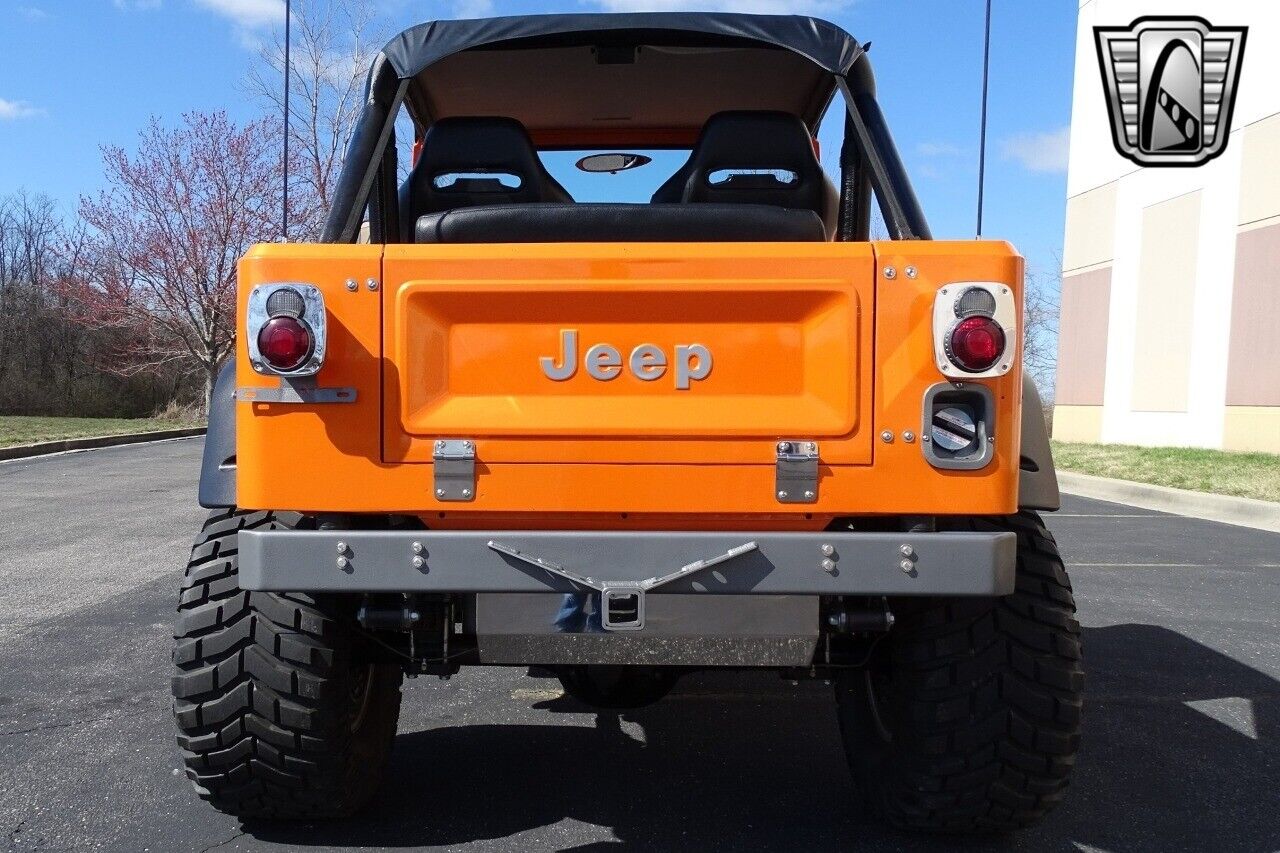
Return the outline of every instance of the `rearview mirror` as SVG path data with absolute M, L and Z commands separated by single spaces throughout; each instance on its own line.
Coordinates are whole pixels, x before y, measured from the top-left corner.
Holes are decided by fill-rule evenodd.
M 576 164 L 577 168 L 587 173 L 615 173 L 645 165 L 651 162 L 651 158 L 643 155 L 623 153 L 603 153 L 582 157 Z

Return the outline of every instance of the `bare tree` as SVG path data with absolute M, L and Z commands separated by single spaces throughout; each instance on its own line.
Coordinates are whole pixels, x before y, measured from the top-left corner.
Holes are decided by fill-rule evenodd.
M 290 122 L 289 131 L 290 148 L 297 155 L 290 173 L 290 195 L 298 192 L 310 214 L 298 222 L 298 233 L 289 235 L 296 239 L 316 239 L 320 234 L 349 139 L 362 108 L 366 74 L 372 60 L 386 39 L 375 25 L 376 11 L 368 0 L 294 0 L 291 24 Z M 258 62 L 248 73 L 245 86 L 271 116 L 283 116 L 284 35 L 277 29 L 261 49 Z
M 189 113 L 177 129 L 164 129 L 154 120 L 140 135 L 136 155 L 117 147 L 103 148 L 106 188 L 95 197 L 81 197 L 80 215 L 90 229 L 63 286 L 81 308 L 80 318 L 91 328 L 114 330 L 121 343 L 113 370 L 126 375 L 149 371 L 181 369 L 198 374 L 204 386 L 206 409 L 217 371 L 235 343 L 234 302 L 237 260 L 256 242 L 278 239 L 281 174 L 268 123 L 261 121 L 238 127 L 223 113 Z
M 1061 274 L 1055 270 L 1047 272 L 1030 271 L 1026 277 L 1024 292 L 1024 342 L 1023 357 L 1024 371 L 1033 378 L 1047 407 L 1051 407 L 1054 396 L 1057 361 L 1060 302 Z
M 180 395 L 189 399 L 189 384 L 173 373 L 124 378 L 106 371 L 103 366 L 112 364 L 117 342 L 111 330 L 91 329 L 76 320 L 77 303 L 59 285 L 80 262 L 85 230 L 79 223 L 68 228 L 52 199 L 42 194 L 20 191 L 0 198 L 0 414 L 111 416 L 136 416 L 148 414 Z

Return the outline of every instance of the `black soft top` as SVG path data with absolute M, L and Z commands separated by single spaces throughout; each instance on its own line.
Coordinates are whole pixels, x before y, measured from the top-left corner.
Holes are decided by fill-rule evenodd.
M 624 13 L 520 16 L 431 22 L 412 27 L 390 41 L 382 53 L 399 79 L 410 82 L 405 98 L 419 126 L 453 115 L 503 115 L 521 120 L 543 147 L 567 147 L 601 140 L 619 144 L 688 144 L 709 115 L 731 109 L 780 110 L 797 114 L 814 130 L 836 91 L 837 78 L 847 76 L 864 51 L 854 37 L 827 21 L 811 17 L 709 13 Z

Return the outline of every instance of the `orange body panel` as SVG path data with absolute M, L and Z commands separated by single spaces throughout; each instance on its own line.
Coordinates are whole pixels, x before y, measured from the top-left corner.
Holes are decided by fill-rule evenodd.
M 575 246 L 521 246 L 514 257 L 485 246 L 389 246 L 385 257 L 384 348 L 390 368 L 384 372 L 384 459 L 430 463 L 434 439 L 464 436 L 484 443 L 486 462 L 772 463 L 777 436 L 820 440 L 824 459 L 833 463 L 870 463 L 871 435 L 858 415 L 871 409 L 871 312 L 861 308 L 873 298 L 871 246 L 844 243 L 837 254 L 826 244 L 701 245 L 648 244 L 623 246 L 590 244 Z M 620 362 L 607 382 L 591 377 L 584 361 L 590 346 L 602 343 L 616 348 Z M 703 376 L 678 387 L 678 356 L 694 345 L 714 355 Z M 566 332 L 576 339 L 572 377 L 554 382 L 544 372 L 541 359 L 563 364 Z M 651 367 L 645 380 L 628 366 L 634 348 L 647 345 L 666 363 Z
M 354 404 L 237 403 L 238 502 L 245 508 L 420 514 L 436 527 L 814 529 L 843 514 L 1000 514 L 1016 511 L 1021 365 L 988 384 L 996 398 L 995 456 L 980 471 L 939 471 L 901 433 L 921 431 L 923 393 L 944 379 L 933 360 L 932 305 L 938 286 L 971 279 L 1007 283 L 1021 304 L 1022 259 L 1004 242 L 920 242 L 793 244 L 583 244 L 472 246 L 368 246 L 262 245 L 249 252 L 240 265 L 240 328 L 248 291 L 261 282 L 303 281 L 324 291 L 330 338 L 318 385 L 357 389 Z M 819 500 L 813 504 L 779 504 L 774 494 L 774 445 L 779 438 L 815 438 L 821 453 Z M 471 503 L 442 503 L 433 498 L 432 439 L 463 436 L 477 441 L 477 496 Z M 561 382 L 544 376 L 539 359 L 547 355 L 558 368 L 563 330 L 578 332 L 578 361 L 593 343 L 609 343 L 622 354 L 618 375 L 603 382 L 579 371 Z M 670 361 L 679 345 L 704 344 L 716 357 L 709 373 L 677 390 Z M 628 354 L 639 344 L 652 344 L 669 358 L 667 373 L 645 382 L 629 371 Z M 280 380 L 253 372 L 240 342 L 238 386 L 274 387 Z M 918 277 L 886 279 L 877 270 L 916 267 Z

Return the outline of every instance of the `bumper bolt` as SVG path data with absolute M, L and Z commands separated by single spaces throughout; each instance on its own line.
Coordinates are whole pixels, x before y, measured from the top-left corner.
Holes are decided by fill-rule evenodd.
M 418 541 L 412 542 L 412 550 L 414 554 L 422 554 L 424 550 L 424 547 L 422 543 Z
M 908 559 L 903 559 L 899 565 L 903 572 L 909 574 L 913 571 L 915 567 L 913 562 Z
M 339 555 L 345 554 L 347 550 L 347 545 L 344 541 L 340 541 L 336 543 L 336 550 Z
M 914 552 L 912 546 L 909 544 L 902 544 L 899 548 L 900 553 L 905 557 L 911 557 Z
M 834 546 L 829 543 L 824 543 L 821 547 L 821 551 L 823 555 L 828 557 L 832 556 L 835 552 Z
M 823 570 L 829 573 L 834 573 L 836 566 L 835 561 L 829 558 L 824 558 L 821 562 L 821 566 Z
M 413 566 L 416 568 L 422 568 L 425 564 L 425 560 L 419 556 L 415 556 L 412 561 Z
M 346 569 L 349 563 L 348 559 L 344 556 L 339 556 L 336 561 L 336 564 L 339 569 Z

